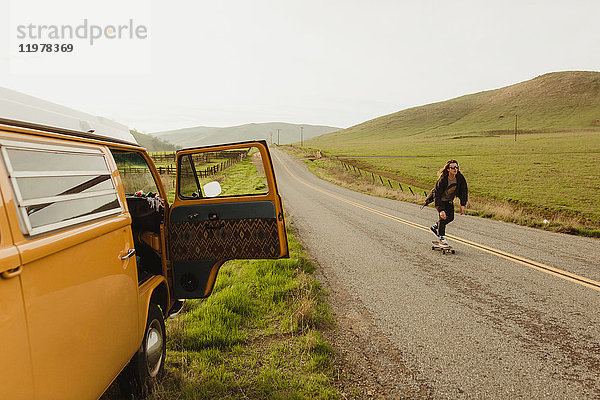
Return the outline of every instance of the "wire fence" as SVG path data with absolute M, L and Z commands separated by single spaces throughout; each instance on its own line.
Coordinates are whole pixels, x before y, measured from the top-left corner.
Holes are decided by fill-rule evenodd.
M 390 180 L 389 178 L 385 178 L 371 171 L 362 170 L 354 165 L 343 161 L 338 159 L 343 168 L 348 172 L 357 174 L 362 177 L 370 178 L 374 184 L 379 181 L 383 186 L 388 186 L 392 189 L 396 188 L 395 187 L 394 182 L 403 193 L 405 189 L 413 195 L 415 195 L 416 190 L 419 194 L 421 189 L 417 189 L 413 190 L 411 186 L 405 184 L 405 188 L 400 182 Z M 426 198 L 427 192 L 423 189 L 423 193 Z

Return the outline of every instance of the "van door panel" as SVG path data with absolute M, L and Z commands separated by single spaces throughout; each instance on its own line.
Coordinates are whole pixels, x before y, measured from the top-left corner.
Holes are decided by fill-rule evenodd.
M 266 142 L 259 141 L 192 149 L 185 149 L 178 152 L 178 173 L 176 197 L 169 216 L 169 257 L 172 263 L 174 278 L 174 293 L 177 298 L 197 298 L 210 296 L 219 267 L 228 259 L 275 259 L 285 257 L 289 255 L 281 199 L 278 192 L 271 160 Z M 210 179 L 223 180 L 229 168 L 245 165 L 244 169 L 240 168 L 240 172 L 247 171 L 251 161 L 262 176 L 247 194 L 238 194 L 233 187 L 228 187 L 233 195 L 224 194 L 220 197 L 202 198 L 202 182 Z M 187 179 L 183 179 L 181 167 L 186 169 Z M 224 187 L 229 184 L 222 182 Z
M 0 398 L 13 398 L 17 395 L 24 399 L 33 399 L 33 382 L 27 326 L 21 283 L 21 278 L 18 272 L 20 261 L 17 249 L 12 243 L 12 239 L 0 191 L 0 342 L 2 346 L 2 354 L 0 358 Z
M 118 258 L 128 245 L 133 247 L 130 230 L 125 227 L 108 233 L 24 265 L 22 275 L 30 332 L 36 392 L 46 398 L 92 398 L 102 393 L 118 372 L 128 361 L 137 347 L 138 333 L 138 291 L 135 258 L 124 260 Z
M 268 201 L 188 206 L 182 206 L 174 209 L 171 215 L 171 245 L 173 261 L 203 259 L 219 259 L 242 258 L 252 259 L 275 258 L 279 257 L 280 247 L 276 212 L 273 203 Z
M 0 359 L 0 376 L 2 380 L 0 387 L 0 398 L 16 398 L 11 396 L 17 395 L 25 399 L 33 398 L 33 384 L 29 346 L 25 313 L 23 305 L 20 281 L 19 276 L 11 279 L 0 278 L 0 343 L 2 343 L 2 355 Z M 4 254 L 0 251 L 0 264 L 5 261 Z

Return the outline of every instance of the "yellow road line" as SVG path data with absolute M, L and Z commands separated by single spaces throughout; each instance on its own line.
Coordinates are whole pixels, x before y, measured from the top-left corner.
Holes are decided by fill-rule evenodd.
M 600 291 L 600 282 L 569 272 L 531 260 L 506 252 L 474 242 L 452 235 L 447 235 L 447 237 L 471 247 L 505 259 L 554 276 L 563 279 Z M 290 175 L 292 177 L 300 183 L 316 191 L 338 200 L 381 216 L 428 232 L 430 228 L 418 224 L 380 211 L 354 202 L 311 185 L 296 177 L 288 168 L 277 155 L 273 155 Z

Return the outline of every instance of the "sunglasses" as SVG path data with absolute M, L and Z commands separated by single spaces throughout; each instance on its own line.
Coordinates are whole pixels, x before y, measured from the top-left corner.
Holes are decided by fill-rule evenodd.
M 459 167 L 457 166 L 450 166 L 449 169 L 459 169 Z

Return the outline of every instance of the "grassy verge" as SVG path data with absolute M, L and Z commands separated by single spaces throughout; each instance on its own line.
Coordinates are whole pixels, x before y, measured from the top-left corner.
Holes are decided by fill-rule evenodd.
M 593 188 L 599 180 L 595 176 L 599 171 L 592 170 L 580 160 L 583 155 L 576 155 L 551 168 L 551 160 L 532 161 L 536 157 L 520 155 L 528 160 L 510 161 L 510 156 L 490 154 L 476 161 L 477 157 L 463 158 L 461 168 L 468 180 L 470 193 L 468 214 L 552 231 L 592 237 L 600 237 L 600 219 L 597 215 L 600 211 L 600 191 Z M 306 162 L 309 169 L 316 175 L 335 184 L 359 191 L 384 197 L 421 204 L 424 200 L 424 191 L 428 192 L 435 182 L 436 170 L 445 163 L 446 158 L 421 155 L 397 159 L 350 159 L 344 161 L 362 169 L 362 174 L 346 170 L 336 158 L 328 157 Z M 281 148 L 291 154 L 301 158 L 314 157 L 316 149 L 282 146 Z M 405 191 L 400 190 L 394 182 L 402 182 Z M 548 170 L 556 173 L 552 179 L 547 176 Z M 406 189 L 409 184 L 414 195 Z M 590 154 L 587 160 L 594 159 L 594 155 Z M 388 179 L 392 182 L 393 189 L 389 187 Z M 547 179 L 535 180 L 542 175 Z M 375 181 L 371 177 L 371 172 L 376 176 Z M 376 177 L 383 176 L 383 183 Z M 508 164 L 502 166 L 501 160 Z M 561 166 L 567 170 L 562 172 Z
M 175 318 L 167 321 L 168 347 L 166 365 L 166 377 L 152 399 L 298 399 L 338 399 L 343 397 L 334 384 L 333 350 L 321 335 L 321 330 L 331 326 L 332 319 L 328 310 L 325 293 L 313 276 L 314 267 L 289 229 L 290 258 L 285 260 L 240 260 L 227 262 L 221 269 L 212 295 L 208 299 L 188 301 L 183 312 Z

